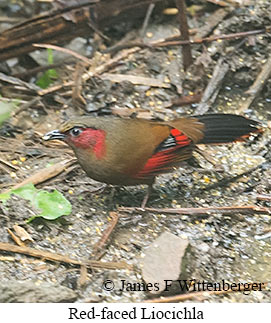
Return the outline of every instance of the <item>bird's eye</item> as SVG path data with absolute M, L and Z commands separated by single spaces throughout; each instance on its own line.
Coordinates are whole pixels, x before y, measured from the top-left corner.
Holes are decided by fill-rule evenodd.
M 74 128 L 70 130 L 70 134 L 74 137 L 75 137 L 79 136 L 82 132 L 83 130 L 81 128 L 75 127 Z

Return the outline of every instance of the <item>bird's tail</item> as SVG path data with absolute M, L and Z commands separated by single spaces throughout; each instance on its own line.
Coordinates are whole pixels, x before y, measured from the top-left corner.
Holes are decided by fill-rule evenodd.
M 251 120 L 242 116 L 231 114 L 209 114 L 205 115 L 196 116 L 197 119 L 205 125 L 204 132 L 204 138 L 198 143 L 207 144 L 211 144 L 228 143 L 238 141 L 243 141 L 253 133 L 258 133 L 262 132 L 260 125 L 257 121 Z

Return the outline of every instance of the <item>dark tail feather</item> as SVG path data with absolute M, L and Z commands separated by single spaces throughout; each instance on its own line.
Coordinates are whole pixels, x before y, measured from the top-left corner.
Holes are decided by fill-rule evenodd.
M 257 121 L 251 120 L 242 116 L 230 114 L 208 114 L 195 117 L 205 124 L 204 137 L 200 143 L 207 144 L 211 144 L 228 143 L 236 141 L 242 141 L 246 139 L 251 133 L 257 133 L 262 132 L 260 125 Z

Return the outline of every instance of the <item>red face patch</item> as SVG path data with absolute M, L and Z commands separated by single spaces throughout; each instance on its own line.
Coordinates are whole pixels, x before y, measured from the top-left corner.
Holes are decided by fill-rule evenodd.
M 67 142 L 70 143 L 77 148 L 82 149 L 92 149 L 98 160 L 104 157 L 106 150 L 105 143 L 105 139 L 106 135 L 105 131 L 99 129 L 87 128 L 76 128 L 77 132 L 73 131 L 74 129 L 70 130 L 67 137 Z

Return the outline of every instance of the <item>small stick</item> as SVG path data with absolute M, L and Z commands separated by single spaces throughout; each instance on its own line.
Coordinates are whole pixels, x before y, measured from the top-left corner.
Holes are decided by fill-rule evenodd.
M 269 56 L 261 71 L 252 85 L 249 89 L 245 94 L 249 95 L 245 102 L 244 103 L 239 110 L 239 113 L 245 111 L 249 108 L 261 91 L 266 82 L 270 77 L 271 73 L 271 56 Z
M 35 97 L 29 101 L 26 102 L 21 105 L 19 109 L 14 110 L 14 112 L 12 114 L 13 117 L 19 114 L 23 111 L 31 107 L 31 106 L 35 106 L 39 103 L 40 99 L 40 97 L 38 96 L 36 97 Z
M 164 41 L 151 44 L 154 47 L 159 47 L 174 46 L 191 44 L 200 44 L 206 42 L 210 42 L 218 40 L 228 39 L 232 39 L 246 37 L 259 34 L 266 33 L 270 32 L 271 26 L 268 26 L 263 29 L 254 30 L 250 31 L 235 33 L 228 34 L 217 36 L 212 36 L 204 38 L 191 40 L 182 40 Z
M 0 250 L 4 251 L 24 254 L 35 257 L 51 261 L 66 263 L 80 266 L 84 265 L 88 268 L 93 268 L 116 269 L 132 269 L 134 267 L 124 262 L 105 262 L 92 260 L 81 262 L 83 261 L 72 259 L 67 256 L 54 253 L 47 251 L 40 250 L 24 246 L 18 246 L 8 243 L 0 242 Z
M 183 61 L 184 70 L 186 71 L 189 66 L 193 63 L 193 61 L 189 39 L 189 32 L 187 18 L 185 1 L 183 0 L 175 0 L 176 6 L 178 10 L 178 14 L 179 22 L 180 26 L 181 40 L 186 41 L 188 41 L 188 43 L 183 45 L 182 49 Z
M 219 59 L 217 64 L 214 69 L 212 77 L 205 90 L 203 94 L 201 102 L 195 111 L 195 114 L 202 114 L 206 113 L 209 109 L 210 106 L 214 103 L 219 92 L 219 90 L 223 80 L 229 69 L 229 64 L 226 63 L 226 59 L 233 55 L 234 52 L 244 44 L 245 40 L 246 39 L 242 39 L 234 48 L 233 50 L 224 57 L 222 57 Z
M 7 230 L 11 237 L 15 242 L 17 245 L 21 246 L 25 246 L 25 244 L 21 241 L 19 237 L 17 237 L 8 227 Z
M 16 189 L 25 185 L 31 183 L 34 185 L 44 182 L 49 179 L 54 177 L 58 175 L 68 168 L 70 166 L 76 162 L 75 158 L 70 160 L 65 160 L 55 164 L 47 168 L 42 169 L 36 173 L 35 173 L 21 182 L 17 184 L 11 188 L 3 192 L 3 193 L 7 193 L 11 190 Z
M 147 27 L 150 19 L 150 17 L 154 8 L 155 8 L 155 4 L 154 3 L 150 3 L 147 10 L 145 18 L 143 24 L 140 34 L 140 37 L 143 38 L 145 34 L 146 30 Z
M 109 225 L 105 230 L 101 238 L 94 247 L 93 251 L 95 254 L 103 248 L 110 237 L 118 222 L 119 218 L 119 214 L 116 212 L 110 212 L 110 216 L 112 219 L 109 224 Z
M 207 0 L 208 2 L 213 3 L 219 5 L 223 7 L 225 7 L 229 6 L 229 3 L 225 2 L 226 1 L 214 0 Z
M 153 78 L 138 76 L 127 74 L 117 74 L 105 73 L 99 77 L 102 79 L 110 80 L 112 82 L 120 83 L 124 81 L 128 81 L 132 83 L 133 84 L 145 85 L 153 87 L 157 87 L 170 88 L 170 84 L 164 82 L 160 80 Z
M 35 47 L 51 49 L 56 50 L 62 52 L 66 54 L 68 54 L 82 61 L 88 65 L 91 65 L 92 61 L 86 57 L 72 50 L 55 45 L 47 44 L 31 44 Z
M 217 10 L 216 11 L 206 18 L 204 25 L 199 28 L 196 33 L 194 37 L 193 35 L 193 39 L 200 39 L 205 37 L 209 35 L 215 28 L 231 11 L 231 10 L 223 8 L 221 8 Z
M 118 55 L 113 58 L 106 61 L 105 63 L 98 66 L 94 69 L 94 71 L 84 73 L 82 77 L 83 81 L 86 81 L 92 77 L 103 73 L 111 68 L 117 64 L 122 60 L 132 54 L 140 50 L 139 46 L 134 48 L 131 48 L 127 50 L 125 50 Z M 73 86 L 74 84 L 74 80 L 70 80 L 72 81 L 63 82 L 63 84 L 56 85 L 46 89 L 38 91 L 38 95 L 43 96 L 57 91 L 63 88 Z
M 6 161 L 1 158 L 0 159 L 0 163 L 1 163 L 13 169 L 14 170 L 18 170 L 19 168 Z
M 203 37 L 210 32 L 210 28 L 203 29 L 197 33 L 199 36 L 196 35 L 194 39 L 186 40 L 180 40 L 175 38 L 180 38 L 179 34 L 171 36 L 165 39 L 152 42 L 147 44 L 137 40 L 129 42 L 119 45 L 111 47 L 103 51 L 106 53 L 114 52 L 128 48 L 138 47 L 138 49 L 143 48 L 148 48 L 150 49 L 158 47 L 179 46 L 183 46 L 188 44 L 192 45 L 199 44 L 221 40 L 227 40 L 241 38 L 245 38 L 254 35 L 265 33 L 269 33 L 271 29 L 271 25 L 264 28 L 266 29 L 261 29 L 243 32 L 227 34 L 217 36 Z M 209 16 L 212 23 L 211 27 L 215 27 L 217 23 L 219 23 L 224 17 L 218 21 L 213 21 L 211 20 L 212 16 Z M 195 30 L 191 30 L 190 33 L 193 31 Z
M 72 90 L 72 101 L 75 105 L 77 103 L 81 104 L 86 105 L 86 102 L 84 98 L 81 93 L 82 93 L 82 75 L 85 68 L 85 64 L 81 62 L 77 62 L 75 70 L 73 80 L 74 78 L 74 86 Z
M 209 108 L 211 97 L 213 100 L 213 95 L 214 93 L 218 93 L 217 90 L 219 89 L 222 82 L 229 69 L 229 65 L 225 62 L 225 58 L 221 57 L 218 62 L 214 69 L 212 77 L 205 90 L 202 96 L 201 103 L 200 103 L 195 111 L 195 114 L 203 114 L 207 112 Z
M 269 194 L 257 194 L 256 197 L 257 200 L 266 201 L 271 201 L 271 195 Z
M 237 213 L 246 214 L 258 213 L 267 214 L 271 214 L 271 209 L 266 207 L 260 207 L 253 205 L 246 206 L 238 206 L 215 207 L 210 207 L 188 208 L 151 208 L 145 207 L 147 208 L 133 207 L 120 207 L 119 210 L 121 212 L 129 212 L 134 211 L 142 213 L 142 212 L 146 212 L 161 213 L 169 214 L 190 215 L 197 215 L 215 213 L 220 212 L 218 213 L 231 214 Z
M 65 64 L 69 64 L 74 63 L 74 58 L 69 57 L 65 59 L 64 59 L 60 62 L 46 65 L 40 66 L 26 70 L 21 72 L 15 73 L 12 75 L 20 79 L 23 79 L 30 76 L 38 74 L 40 72 L 44 72 L 50 69 L 52 69 L 60 67 Z

